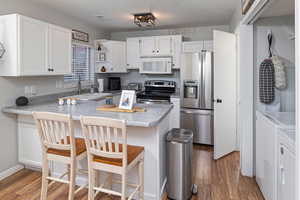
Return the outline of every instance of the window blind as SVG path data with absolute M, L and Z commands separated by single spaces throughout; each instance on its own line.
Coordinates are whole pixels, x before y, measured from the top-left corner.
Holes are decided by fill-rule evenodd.
M 93 81 L 94 77 L 94 70 L 92 69 L 91 62 L 91 58 L 90 56 L 91 52 L 91 48 L 89 47 L 77 44 L 73 44 L 72 47 L 72 74 L 70 75 L 66 75 L 64 78 L 65 81 L 78 81 L 80 76 L 80 80 L 85 81 Z

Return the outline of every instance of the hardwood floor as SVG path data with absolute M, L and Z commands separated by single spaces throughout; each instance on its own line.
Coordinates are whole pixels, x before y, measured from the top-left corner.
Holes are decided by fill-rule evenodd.
M 193 170 L 194 178 L 194 183 L 198 185 L 198 195 L 193 197 L 193 200 L 262 200 L 264 199 L 259 189 L 254 180 L 254 179 L 241 176 L 239 162 L 239 153 L 235 152 L 217 161 L 213 161 L 212 157 L 213 155 L 213 151 L 211 147 L 206 146 L 194 145 L 194 152 Z M 39 200 L 41 184 L 41 173 L 25 169 L 1 181 L 0 182 L 0 200 Z M 67 199 L 68 191 L 67 185 L 57 183 L 49 188 L 48 199 L 51 200 L 62 200 Z M 87 190 L 84 190 L 77 194 L 75 200 L 87 200 Z M 100 194 L 97 199 L 118 199 L 120 198 Z

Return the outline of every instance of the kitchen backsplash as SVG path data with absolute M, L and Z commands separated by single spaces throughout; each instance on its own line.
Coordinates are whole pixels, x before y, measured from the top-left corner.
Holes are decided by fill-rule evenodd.
M 107 77 L 120 77 L 121 79 L 121 84 L 123 88 L 129 84 L 127 83 L 136 82 L 144 83 L 145 81 L 146 80 L 164 80 L 175 81 L 178 88 L 179 88 L 180 84 L 180 71 L 178 70 L 173 70 L 173 73 L 170 75 L 156 75 L 144 74 L 140 74 L 138 70 L 129 70 L 128 73 L 124 73 L 116 74 L 118 73 L 110 74 L 96 74 L 96 80 L 99 79 L 103 78 L 104 80 L 105 89 L 107 89 L 108 83 Z

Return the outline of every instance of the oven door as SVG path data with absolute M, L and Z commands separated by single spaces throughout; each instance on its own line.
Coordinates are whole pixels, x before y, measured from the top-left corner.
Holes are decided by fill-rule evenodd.
M 141 58 L 140 73 L 145 74 L 172 74 L 172 61 L 171 57 L 166 57 L 168 58 Z

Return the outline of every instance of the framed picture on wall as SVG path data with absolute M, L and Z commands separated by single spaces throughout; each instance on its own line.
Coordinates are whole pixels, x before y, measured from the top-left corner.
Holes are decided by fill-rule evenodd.
M 241 0 L 242 10 L 242 14 L 245 15 L 251 7 L 254 1 L 255 0 Z
M 132 110 L 135 97 L 135 91 L 133 90 L 123 90 L 122 93 L 119 105 L 119 108 L 128 110 Z
M 81 31 L 75 30 L 73 28 L 72 33 L 72 39 L 75 40 L 85 42 L 89 42 L 89 34 Z

